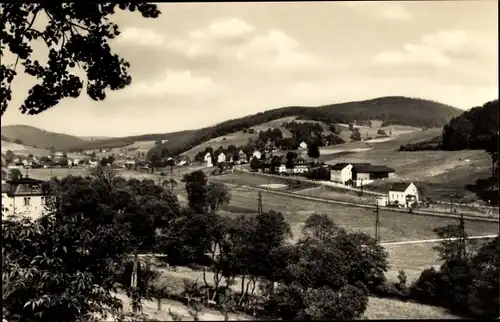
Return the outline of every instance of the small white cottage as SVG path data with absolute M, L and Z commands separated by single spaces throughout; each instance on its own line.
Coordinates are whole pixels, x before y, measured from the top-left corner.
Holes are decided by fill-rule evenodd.
M 208 167 L 212 167 L 213 166 L 212 161 L 212 157 L 210 153 L 208 151 L 204 157 L 204 161 L 206 162 L 206 166 Z

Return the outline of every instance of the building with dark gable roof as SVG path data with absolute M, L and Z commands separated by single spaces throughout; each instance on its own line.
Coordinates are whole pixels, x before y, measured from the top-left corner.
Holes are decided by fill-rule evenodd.
M 395 173 L 395 170 L 386 166 L 380 165 L 373 165 L 369 163 L 350 163 L 345 162 L 341 163 L 338 163 L 330 167 L 330 177 L 331 181 L 344 184 L 347 184 L 351 181 L 354 186 L 360 186 L 374 182 L 375 180 L 392 177 Z
M 13 180 L 2 181 L 2 216 L 9 215 L 23 215 L 35 219 L 41 216 L 46 210 L 46 206 L 48 202 L 48 195 L 45 185 L 44 187 L 45 181 L 35 179 L 27 177 L 21 177 L 21 178 Z

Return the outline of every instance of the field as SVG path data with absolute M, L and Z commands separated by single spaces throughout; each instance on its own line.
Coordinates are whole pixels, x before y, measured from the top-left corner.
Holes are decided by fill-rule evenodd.
M 234 173 L 227 174 L 220 176 L 212 176 L 211 179 L 217 181 L 229 184 L 249 186 L 266 188 L 267 187 L 271 188 L 273 185 L 282 184 L 288 186 L 287 190 L 292 189 L 304 189 L 317 186 L 317 185 L 310 183 L 295 180 L 282 176 L 266 176 L 254 175 L 250 173 L 242 172 L 232 172 Z
M 466 190 L 465 185 L 474 183 L 476 179 L 488 177 L 491 172 L 491 159 L 484 151 L 474 150 L 452 151 L 434 151 L 398 152 L 399 146 L 403 144 L 412 143 L 430 139 L 440 134 L 441 129 L 430 129 L 425 131 L 403 134 L 389 141 L 376 143 L 356 142 L 328 147 L 330 154 L 321 156 L 321 160 L 328 164 L 334 164 L 340 162 L 366 162 L 393 167 L 396 171 L 396 178 L 377 182 L 367 186 L 367 189 L 376 189 L 378 185 L 384 192 L 393 182 L 403 180 L 412 181 L 419 187 L 423 188 L 426 196 L 435 199 L 447 199 L 458 190 L 465 200 L 477 200 L 475 194 Z M 340 153 L 332 154 L 332 150 L 343 151 L 365 148 L 369 150 L 352 153 Z
M 96 153 L 96 157 L 100 158 L 107 157 L 113 155 L 127 154 L 129 155 L 136 156 L 140 152 L 146 155 L 149 150 L 155 145 L 155 140 L 148 140 L 146 141 L 136 141 L 128 144 L 124 146 L 115 147 L 111 148 L 105 148 L 107 152 L 100 152 L 99 149 L 95 149 L 85 150 L 86 153 L 90 153 L 94 152 Z M 127 149 L 129 148 L 136 148 L 136 150 L 124 152 L 122 149 Z
M 16 155 L 23 155 L 27 156 L 27 155 L 31 154 L 37 157 L 46 156 L 50 155 L 50 151 L 46 149 L 35 148 L 19 144 L 9 142 L 5 141 L 1 141 L 1 152 L 4 154 L 9 150 L 13 152 Z
M 275 210 L 284 213 L 293 230 L 295 238 L 300 238 L 300 230 L 305 220 L 310 215 L 314 213 L 326 213 L 339 224 L 349 229 L 361 231 L 373 235 L 375 215 L 372 209 L 359 208 L 300 199 L 287 196 L 278 195 L 268 192 L 262 192 L 263 206 L 263 211 Z M 434 228 L 442 225 L 458 222 L 453 219 L 415 215 L 407 213 L 396 212 L 384 209 L 380 214 L 380 235 L 383 242 L 425 239 L 435 238 Z M 231 187 L 232 200 L 230 206 L 256 211 L 258 192 L 248 188 L 238 187 Z M 472 235 L 485 235 L 498 233 L 498 223 L 467 221 L 467 228 Z

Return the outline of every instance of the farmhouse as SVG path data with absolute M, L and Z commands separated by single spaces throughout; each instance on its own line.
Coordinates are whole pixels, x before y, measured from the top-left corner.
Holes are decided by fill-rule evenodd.
M 25 215 L 35 219 L 41 216 L 45 212 L 48 199 L 47 194 L 42 187 L 43 181 L 26 177 L 14 180 L 2 181 L 2 216 L 9 215 Z
M 378 179 L 392 177 L 396 170 L 385 166 L 377 165 L 372 165 L 369 163 L 338 163 L 330 167 L 331 171 L 330 180 L 337 183 L 348 184 L 351 182 L 355 186 L 360 186 L 371 183 Z
M 300 157 L 298 157 L 294 162 L 293 172 L 294 174 L 305 173 L 309 171 L 309 167 L 304 158 Z
M 405 207 L 410 207 L 414 204 L 418 204 L 419 198 L 418 188 L 412 183 L 399 182 L 394 184 L 390 189 L 388 195 L 388 201 L 390 205 L 399 205 Z
M 284 155 L 280 160 L 280 163 L 278 167 L 277 168 L 278 173 L 282 174 L 287 172 L 286 163 L 287 165 L 287 159 Z
M 352 180 L 352 170 L 353 166 L 358 165 L 371 165 L 368 163 L 338 163 L 330 167 L 330 180 L 334 182 L 343 184 L 347 184 L 349 180 Z
M 308 146 L 306 142 L 302 141 L 299 145 L 300 148 L 303 149 L 307 149 L 307 145 Z
M 208 151 L 204 157 L 204 161 L 206 162 L 206 166 L 208 167 L 212 167 L 213 166 L 212 161 L 212 157 L 210 153 Z
M 395 172 L 395 170 L 386 166 L 378 165 L 373 165 L 370 164 L 366 165 L 354 165 L 352 169 L 352 181 L 355 186 L 360 186 L 374 182 L 375 180 L 392 177 Z
M 99 164 L 99 161 L 95 160 L 90 160 L 89 162 L 89 166 L 90 168 L 94 168 L 98 166 L 97 165 Z
M 248 162 L 248 157 L 241 149 L 238 154 L 238 156 L 239 162 L 243 164 Z
M 222 152 L 220 152 L 217 157 L 217 163 L 221 163 L 226 162 L 226 155 Z

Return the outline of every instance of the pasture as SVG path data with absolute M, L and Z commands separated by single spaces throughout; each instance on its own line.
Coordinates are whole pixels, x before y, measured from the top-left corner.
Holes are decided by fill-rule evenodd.
M 5 141 L 1 141 L 1 150 L 2 154 L 4 154 L 9 150 L 13 152 L 15 156 L 16 155 L 28 156 L 30 154 L 37 157 L 47 156 L 50 155 L 50 151 L 47 149 L 34 148 L 29 146 L 27 146 L 20 144 L 13 143 Z
M 442 129 L 429 129 L 429 130 L 405 134 L 388 141 L 371 143 L 367 142 L 356 142 L 338 145 L 334 147 L 325 147 L 329 154 L 322 155 L 319 159 L 328 164 L 334 164 L 340 162 L 368 162 L 373 164 L 384 165 L 394 168 L 396 172 L 396 178 L 376 182 L 367 187 L 367 189 L 376 189 L 380 185 L 385 192 L 393 182 L 402 180 L 415 182 L 420 187 L 424 188 L 427 196 L 436 199 L 447 198 L 458 190 L 465 200 L 478 200 L 474 193 L 465 190 L 465 185 L 474 183 L 476 179 L 488 177 L 491 172 L 491 159 L 484 151 L 476 150 L 450 151 L 420 151 L 410 152 L 406 151 L 398 152 L 400 145 L 417 142 L 430 139 L 439 135 Z M 345 151 L 354 151 L 354 149 L 369 149 L 369 150 L 348 153 Z M 341 153 L 332 153 L 336 151 Z
M 247 172 L 239 171 L 219 176 L 211 176 L 210 179 L 216 181 L 229 184 L 249 186 L 265 188 L 271 188 L 276 185 L 286 185 L 288 189 L 305 189 L 311 187 L 315 187 L 315 184 L 305 182 L 291 179 L 284 176 L 265 176 L 252 174 Z
M 374 235 L 375 214 L 373 209 L 369 209 L 332 204 L 295 198 L 288 196 L 277 195 L 269 192 L 262 192 L 263 211 L 273 210 L 282 212 L 290 224 L 295 238 L 300 238 L 300 230 L 305 220 L 313 213 L 326 213 L 336 222 L 347 229 L 360 231 Z M 384 208 L 380 213 L 380 237 L 382 242 L 427 239 L 435 238 L 434 227 L 458 222 L 454 219 L 417 215 L 392 211 Z M 231 187 L 232 198 L 229 206 L 256 212 L 258 192 L 248 188 L 238 187 Z M 498 223 L 471 221 L 466 220 L 466 225 L 471 235 L 485 235 L 498 233 Z

